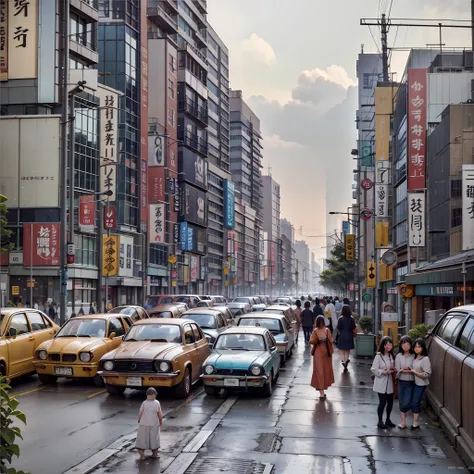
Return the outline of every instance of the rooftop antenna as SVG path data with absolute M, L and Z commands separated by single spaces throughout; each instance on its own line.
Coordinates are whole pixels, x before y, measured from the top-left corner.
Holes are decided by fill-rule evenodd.
M 271 176 L 271 172 L 272 168 L 269 164 L 268 169 L 268 175 Z

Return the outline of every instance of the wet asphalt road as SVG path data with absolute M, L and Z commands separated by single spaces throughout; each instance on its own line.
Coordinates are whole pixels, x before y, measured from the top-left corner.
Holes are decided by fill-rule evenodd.
M 272 397 L 267 399 L 248 394 L 221 394 L 218 398 L 204 395 L 200 386 L 195 387 L 189 400 L 185 402 L 159 396 L 166 416 L 161 435 L 161 459 L 140 461 L 132 444 L 117 453 L 93 472 L 97 474 L 113 473 L 122 474 L 189 474 L 227 472 L 231 474 L 310 474 L 314 473 L 349 474 L 378 474 L 393 470 L 399 474 L 444 474 L 448 472 L 468 472 L 439 430 L 426 415 L 422 417 L 422 431 L 378 430 L 376 413 L 377 399 L 370 376 L 370 360 L 359 361 L 353 357 L 347 373 L 343 373 L 336 350 L 333 359 L 336 383 L 327 391 L 327 401 L 320 401 L 317 392 L 309 386 L 312 368 L 308 347 L 302 346 L 300 337 L 300 344 L 293 357 L 282 370 Z M 61 474 L 69 468 L 87 459 L 120 437 L 136 430 L 136 419 L 139 406 L 144 397 L 143 392 L 127 391 L 124 397 L 110 396 L 95 387 L 73 382 L 62 383 L 19 396 L 21 407 L 27 414 L 29 425 L 24 431 L 21 460 L 14 466 L 30 470 L 31 474 Z M 21 382 L 14 390 L 27 392 L 39 384 L 32 378 L 30 382 Z M 391 419 L 398 424 L 399 414 L 396 406 Z

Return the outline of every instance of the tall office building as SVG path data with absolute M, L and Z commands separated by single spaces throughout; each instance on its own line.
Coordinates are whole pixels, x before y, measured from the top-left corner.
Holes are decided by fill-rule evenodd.
M 231 272 L 224 268 L 230 268 L 230 261 L 225 262 L 228 258 L 232 259 L 232 248 L 235 237 L 233 231 L 235 224 L 234 201 L 234 188 L 230 171 L 229 154 L 230 141 L 229 134 L 230 125 L 229 80 L 229 60 L 227 48 L 212 27 L 208 24 L 208 49 L 207 53 L 208 67 L 207 83 L 208 87 L 208 163 L 208 254 L 207 261 L 209 293 L 227 294 L 229 287 L 232 286 Z
M 230 98 L 231 115 L 230 120 L 230 167 L 235 188 L 236 200 L 236 250 L 238 247 L 238 275 L 237 279 L 239 286 L 250 291 L 257 285 L 261 275 L 262 259 L 262 250 L 258 242 L 264 240 L 262 229 L 263 220 L 262 207 L 261 175 L 262 161 L 262 136 L 260 130 L 260 120 L 245 102 L 242 95 L 242 91 L 231 91 Z M 238 220 L 238 216 L 244 216 L 242 224 Z

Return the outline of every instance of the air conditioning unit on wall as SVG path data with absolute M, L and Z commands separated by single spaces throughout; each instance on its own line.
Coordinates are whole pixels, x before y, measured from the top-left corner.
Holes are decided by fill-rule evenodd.
M 424 323 L 427 325 L 435 325 L 441 318 L 446 312 L 447 311 L 443 309 L 439 309 L 437 310 L 430 310 L 425 312 L 425 319 Z

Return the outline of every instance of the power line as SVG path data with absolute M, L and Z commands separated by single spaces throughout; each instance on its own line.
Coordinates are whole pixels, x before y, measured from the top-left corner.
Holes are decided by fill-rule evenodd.
M 380 55 L 380 49 L 378 44 L 376 40 L 372 31 L 371 27 L 369 25 L 369 31 L 376 46 L 378 52 Z

